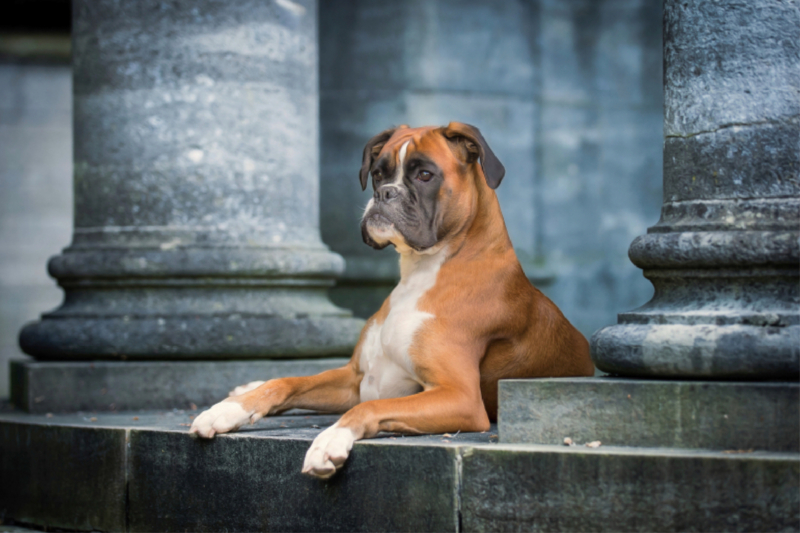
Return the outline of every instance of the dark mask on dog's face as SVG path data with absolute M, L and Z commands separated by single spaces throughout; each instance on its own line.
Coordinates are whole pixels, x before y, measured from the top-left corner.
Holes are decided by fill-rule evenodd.
M 368 178 L 372 177 L 373 195 L 366 208 L 361 225 L 363 242 L 379 250 L 392 243 L 400 252 L 407 248 L 420 252 L 430 249 L 443 240 L 463 222 L 474 208 L 474 165 L 478 160 L 488 186 L 495 189 L 504 176 L 504 169 L 484 140 L 478 129 L 462 123 L 451 123 L 446 127 L 410 128 L 403 126 L 385 131 L 372 138 L 365 147 L 360 175 L 362 189 L 366 189 Z

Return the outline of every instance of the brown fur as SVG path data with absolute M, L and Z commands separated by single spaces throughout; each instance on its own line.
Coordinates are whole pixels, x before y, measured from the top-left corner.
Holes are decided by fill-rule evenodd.
M 389 298 L 367 323 L 350 362 L 345 367 L 309 377 L 277 379 L 234 399 L 246 409 L 272 415 L 296 407 L 331 412 L 345 412 L 339 426 L 352 429 L 357 438 L 371 437 L 381 430 L 414 433 L 436 433 L 448 431 L 484 431 L 497 416 L 497 391 L 499 379 L 593 375 L 587 340 L 573 327 L 554 304 L 529 282 L 521 267 L 509 239 L 496 194 L 487 183 L 477 157 L 477 146 L 468 137 L 449 141 L 445 135 L 461 135 L 454 123 L 447 128 L 400 128 L 380 147 L 380 153 L 395 152 L 407 141 L 433 159 L 444 172 L 445 180 L 439 191 L 439 236 L 450 254 L 439 270 L 435 285 L 416 303 L 419 310 L 435 315 L 418 329 L 409 353 L 424 391 L 410 396 L 359 403 L 361 373 L 359 365 L 360 352 L 366 331 L 373 322 L 383 323 L 390 310 Z

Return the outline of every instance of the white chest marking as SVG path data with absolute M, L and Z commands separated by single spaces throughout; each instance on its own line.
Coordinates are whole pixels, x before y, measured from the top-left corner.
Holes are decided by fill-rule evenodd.
M 418 300 L 435 284 L 438 272 L 446 256 L 446 250 L 442 249 L 432 253 L 422 254 L 412 252 L 401 254 L 401 280 L 390 296 L 390 311 L 383 324 L 372 324 L 365 337 L 360 356 L 360 367 L 364 375 L 360 388 L 361 401 L 406 396 L 421 391 L 422 387 L 409 354 L 409 350 L 420 327 L 426 321 L 433 318 L 432 314 L 417 309 Z

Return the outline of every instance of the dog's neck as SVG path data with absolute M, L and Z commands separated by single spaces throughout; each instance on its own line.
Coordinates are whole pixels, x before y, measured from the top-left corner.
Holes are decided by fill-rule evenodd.
M 436 269 L 444 263 L 448 256 L 448 251 L 446 243 L 442 242 L 430 248 L 420 252 L 412 249 L 409 247 L 397 248 L 400 258 L 400 263 L 401 283 L 408 281 L 418 272 L 430 270 L 432 268 Z
M 477 175 L 478 184 L 473 213 L 465 225 L 455 234 L 448 239 L 447 246 L 452 258 L 462 261 L 469 262 L 485 259 L 498 254 L 515 253 L 504 220 L 496 193 L 485 184 L 482 175 Z

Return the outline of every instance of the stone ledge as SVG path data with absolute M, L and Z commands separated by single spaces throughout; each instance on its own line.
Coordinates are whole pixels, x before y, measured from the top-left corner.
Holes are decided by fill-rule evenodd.
M 315 359 L 233 361 L 205 361 L 55 362 L 11 361 L 11 401 L 19 408 L 31 413 L 57 413 L 62 412 L 189 408 L 191 404 L 208 405 L 223 399 L 234 387 L 253 381 L 280 377 L 310 375 L 341 366 L 347 362 L 347 358 L 323 358 Z
M 521 445 L 503 445 L 492 449 L 474 448 L 463 462 L 463 487 L 461 497 L 464 529 L 468 531 L 748 531 L 795 531 L 800 529 L 800 460 L 799 454 L 759 453 L 734 455 L 686 450 L 601 448 L 595 449 Z
M 299 413 L 262 420 L 254 427 L 206 442 L 187 436 L 190 411 L 56 415 L 31 415 L 13 411 L 0 414 L 0 478 L 16 482 L 0 484 L 0 514 L 27 524 L 83 530 L 126 531 L 252 531 L 257 530 L 348 531 L 599 530 L 781 530 L 800 526 L 800 454 L 755 452 L 734 455 L 710 451 L 491 444 L 491 433 L 412 437 L 389 436 L 356 443 L 347 466 L 327 483 L 302 476 L 299 472 L 309 442 L 337 417 Z M 83 442 L 82 447 L 62 446 L 63 442 Z
M 566 436 L 579 443 L 599 440 L 605 444 L 619 446 L 692 448 L 720 450 L 758 450 L 800 452 L 800 384 L 789 382 L 718 382 L 642 380 L 599 377 L 595 378 L 563 378 L 501 381 L 499 389 L 499 432 L 503 443 L 561 444 Z

